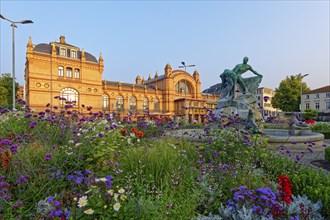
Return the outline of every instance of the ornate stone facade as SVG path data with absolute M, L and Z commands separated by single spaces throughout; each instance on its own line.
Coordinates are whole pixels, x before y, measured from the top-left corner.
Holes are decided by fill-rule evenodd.
M 146 81 L 143 77 L 137 76 L 134 83 L 127 83 L 104 80 L 102 78 L 104 67 L 104 62 L 101 53 L 98 60 L 92 55 L 77 47 L 66 43 L 65 39 L 62 35 L 59 42 L 44 43 L 33 45 L 30 37 L 27 44 L 25 75 L 26 100 L 28 105 L 33 109 L 37 111 L 44 110 L 48 103 L 52 106 L 62 107 L 66 104 L 64 100 L 54 99 L 54 97 L 62 97 L 74 104 L 74 109 L 78 111 L 82 111 L 82 105 L 88 106 L 92 106 L 94 111 L 101 111 L 105 113 L 112 113 L 121 118 L 125 117 L 130 114 L 135 114 L 138 116 L 148 114 L 155 117 L 163 116 L 170 117 L 188 115 L 190 123 L 195 120 L 202 122 L 207 109 L 213 109 L 220 95 L 201 93 L 201 83 L 197 69 L 192 75 L 182 70 L 172 70 L 171 64 L 167 64 L 164 69 L 164 74 L 160 75 L 156 72 L 153 78 L 150 75 Z

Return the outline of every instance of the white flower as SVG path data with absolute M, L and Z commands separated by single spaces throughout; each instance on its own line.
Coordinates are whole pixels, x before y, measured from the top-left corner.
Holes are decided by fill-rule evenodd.
M 100 178 L 100 181 L 105 182 L 107 181 L 107 179 L 103 177 L 104 178 Z
M 117 191 L 121 194 L 122 194 L 126 191 L 122 188 L 121 188 Z
M 74 143 L 74 141 L 73 140 L 69 140 L 69 143 Z
M 78 207 L 81 208 L 87 205 L 88 201 L 87 196 L 81 196 L 83 197 L 79 198 L 78 203 Z
M 131 144 L 131 139 L 129 137 L 127 140 L 128 145 L 129 144 Z
M 106 191 L 112 196 L 114 193 L 115 192 L 111 189 L 111 190 Z
M 116 202 L 118 199 L 119 194 L 118 193 L 114 193 L 114 198 Z
M 94 210 L 90 209 L 86 210 L 83 212 L 90 215 L 94 213 Z
M 119 211 L 119 210 L 121 206 L 121 204 L 117 202 L 118 203 L 115 203 L 113 207 L 115 211 Z

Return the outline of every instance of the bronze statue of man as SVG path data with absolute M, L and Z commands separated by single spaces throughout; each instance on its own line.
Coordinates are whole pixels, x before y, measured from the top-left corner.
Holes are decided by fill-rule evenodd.
M 245 94 L 246 92 L 246 87 L 242 77 L 240 76 L 244 73 L 248 71 L 250 71 L 254 73 L 256 75 L 260 77 L 264 77 L 256 71 L 248 64 L 247 65 L 248 59 L 248 57 L 244 57 L 243 59 L 243 63 L 241 64 L 237 64 L 232 71 L 236 73 L 237 78 L 237 82 L 240 86 L 242 89 L 242 93 Z
M 248 56 L 243 58 L 243 63 L 241 64 L 237 64 L 232 70 L 228 69 L 224 69 L 226 70 L 219 76 L 222 80 L 222 85 L 220 89 L 222 92 L 223 97 L 229 97 L 233 98 L 235 94 L 235 85 L 238 84 L 241 88 L 243 94 L 246 94 L 247 91 L 246 86 L 241 75 L 246 72 L 249 71 L 253 72 L 256 75 L 262 78 L 262 75 L 260 74 L 256 71 L 248 64 L 247 65 L 248 60 Z

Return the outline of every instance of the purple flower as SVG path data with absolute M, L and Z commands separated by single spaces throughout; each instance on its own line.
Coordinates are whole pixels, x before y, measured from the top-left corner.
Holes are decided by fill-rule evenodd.
M 56 211 L 55 212 L 55 216 L 59 217 L 62 213 L 63 213 L 61 209 L 60 209 Z
M 47 198 L 47 202 L 50 203 L 52 202 L 54 198 L 51 196 Z
M 32 114 L 27 114 L 23 117 L 26 118 L 31 118 L 32 116 Z
M 219 152 L 215 151 L 213 153 L 214 158 L 215 157 L 219 157 Z
M 7 200 L 11 199 L 11 194 L 8 194 L 3 197 L 6 201 Z
M 29 127 L 29 128 L 33 129 L 31 128 L 35 128 L 38 124 L 38 122 L 36 121 L 31 121 Z
M 10 186 L 10 184 L 6 182 L 0 182 L 0 187 L 2 188 L 6 188 Z
M 4 139 L 0 141 L 0 145 L 7 145 L 11 144 L 11 140 L 6 138 L 7 139 Z
M 54 203 L 55 208 L 56 207 L 60 206 L 60 202 L 56 200 Z
M 49 161 L 50 160 L 52 156 L 51 153 L 46 153 L 45 155 L 45 159 L 44 157 L 45 161 Z
M 17 209 L 23 207 L 23 202 L 19 200 L 20 201 L 15 202 L 12 206 L 13 209 Z
M 258 214 L 261 215 L 262 215 L 263 211 L 261 207 L 259 206 L 253 206 L 253 212 Z
M 14 183 L 18 185 L 19 185 L 28 181 L 29 176 L 27 175 L 23 175 L 19 177 L 19 179 Z
M 12 154 L 16 154 L 18 151 L 18 146 L 16 144 L 12 144 L 10 148 L 10 149 L 12 153 Z
M 113 176 L 109 175 L 110 176 L 106 176 L 107 181 L 106 179 L 105 184 L 107 189 L 108 187 L 108 189 L 111 188 L 112 184 L 111 180 L 112 181 L 113 180 Z

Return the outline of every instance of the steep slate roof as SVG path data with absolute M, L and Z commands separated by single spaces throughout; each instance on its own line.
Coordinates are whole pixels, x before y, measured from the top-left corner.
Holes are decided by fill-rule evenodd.
M 303 93 L 306 94 L 310 94 L 321 93 L 330 92 L 330 85 L 329 85 L 327 86 L 326 86 L 319 88 L 313 90 L 307 93 Z
M 42 43 L 37 45 L 33 48 L 33 51 L 44 53 L 51 54 L 52 46 L 49 44 Z
M 33 51 L 38 52 L 49 54 L 51 54 L 52 49 L 52 45 L 50 44 L 41 43 L 41 44 L 36 45 L 33 50 Z M 86 61 L 97 63 L 98 63 L 97 59 L 94 56 L 87 52 L 84 52 L 85 54 Z M 80 51 L 78 51 L 77 55 L 77 59 L 81 59 L 81 56 L 82 52 Z M 59 55 L 59 48 L 60 47 L 56 46 L 56 54 Z M 74 46 L 67 44 L 60 44 L 65 45 L 72 47 L 74 47 Z M 59 44 L 58 41 L 57 44 Z
M 151 83 L 164 79 L 166 77 L 164 75 L 160 75 L 160 76 L 157 77 L 159 78 L 153 78 L 150 80 L 150 84 Z M 144 80 L 146 81 L 143 83 L 148 84 L 149 83 L 148 80 Z
M 144 88 L 144 85 L 139 84 L 135 84 L 127 83 L 120 82 L 121 84 L 121 86 L 128 87 L 130 87 L 131 88 L 133 84 L 135 86 L 133 87 L 140 88 Z M 119 82 L 117 81 L 107 81 L 106 79 L 106 84 L 108 85 L 117 86 Z M 146 85 L 146 88 L 150 90 L 156 90 L 156 87 L 152 85 Z M 161 89 L 157 89 L 160 90 L 161 92 Z
M 212 94 L 216 93 L 220 93 L 220 90 L 222 83 L 217 83 L 219 84 L 216 84 L 207 89 L 206 89 L 201 93 L 208 93 Z

